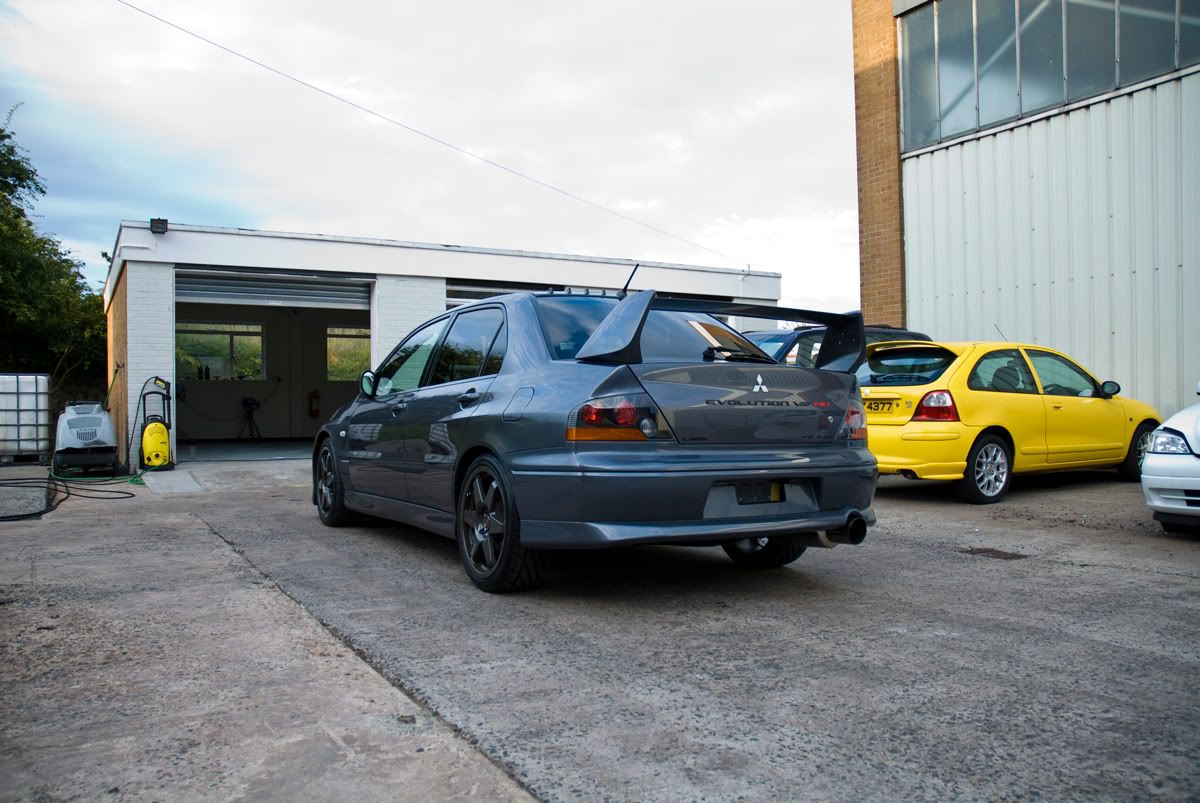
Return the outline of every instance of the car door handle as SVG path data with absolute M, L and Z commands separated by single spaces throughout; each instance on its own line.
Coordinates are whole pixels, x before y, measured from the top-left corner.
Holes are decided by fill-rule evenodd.
M 398 417 L 407 408 L 407 401 L 401 401 L 392 405 L 391 410 L 392 417 Z
M 472 405 L 477 402 L 482 398 L 482 394 L 479 393 L 473 388 L 458 397 L 459 404 L 464 407 Z

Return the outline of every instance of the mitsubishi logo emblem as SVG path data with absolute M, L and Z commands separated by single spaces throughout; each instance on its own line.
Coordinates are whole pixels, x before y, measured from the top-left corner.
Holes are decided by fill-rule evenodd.
M 752 392 L 768 392 L 768 388 L 763 384 L 763 379 L 760 373 L 756 378 L 756 383 L 752 389 Z

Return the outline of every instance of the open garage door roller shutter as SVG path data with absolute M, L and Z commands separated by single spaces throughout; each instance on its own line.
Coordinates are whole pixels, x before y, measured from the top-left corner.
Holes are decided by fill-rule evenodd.
M 176 299 L 183 302 L 294 307 L 313 307 L 368 310 L 370 306 L 370 283 L 363 280 L 338 281 L 329 279 L 292 276 L 271 277 L 258 275 L 178 273 L 176 277 Z

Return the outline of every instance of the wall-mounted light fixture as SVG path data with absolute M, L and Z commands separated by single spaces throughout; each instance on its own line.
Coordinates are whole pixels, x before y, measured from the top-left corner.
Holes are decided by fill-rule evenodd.
M 165 218 L 152 218 L 150 221 L 150 229 L 153 234 L 157 234 L 159 235 L 167 233 L 169 220 Z

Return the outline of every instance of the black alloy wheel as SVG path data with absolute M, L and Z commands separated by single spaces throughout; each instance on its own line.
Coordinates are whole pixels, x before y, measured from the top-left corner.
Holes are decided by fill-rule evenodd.
M 327 439 L 322 445 L 314 462 L 314 494 L 320 520 L 327 526 L 338 527 L 351 523 L 355 517 L 345 506 L 343 487 L 332 448 Z
M 798 559 L 806 550 L 805 546 L 785 540 L 772 539 L 768 537 L 758 537 L 734 540 L 722 544 L 722 548 L 730 559 L 740 567 L 754 569 L 765 569 L 778 568 L 791 563 Z
M 528 590 L 540 584 L 545 554 L 523 548 L 520 542 L 520 523 L 518 513 L 502 467 L 495 458 L 485 455 L 476 459 L 468 469 L 459 492 L 456 531 L 460 556 L 467 574 L 475 585 L 482 590 L 493 593 Z

